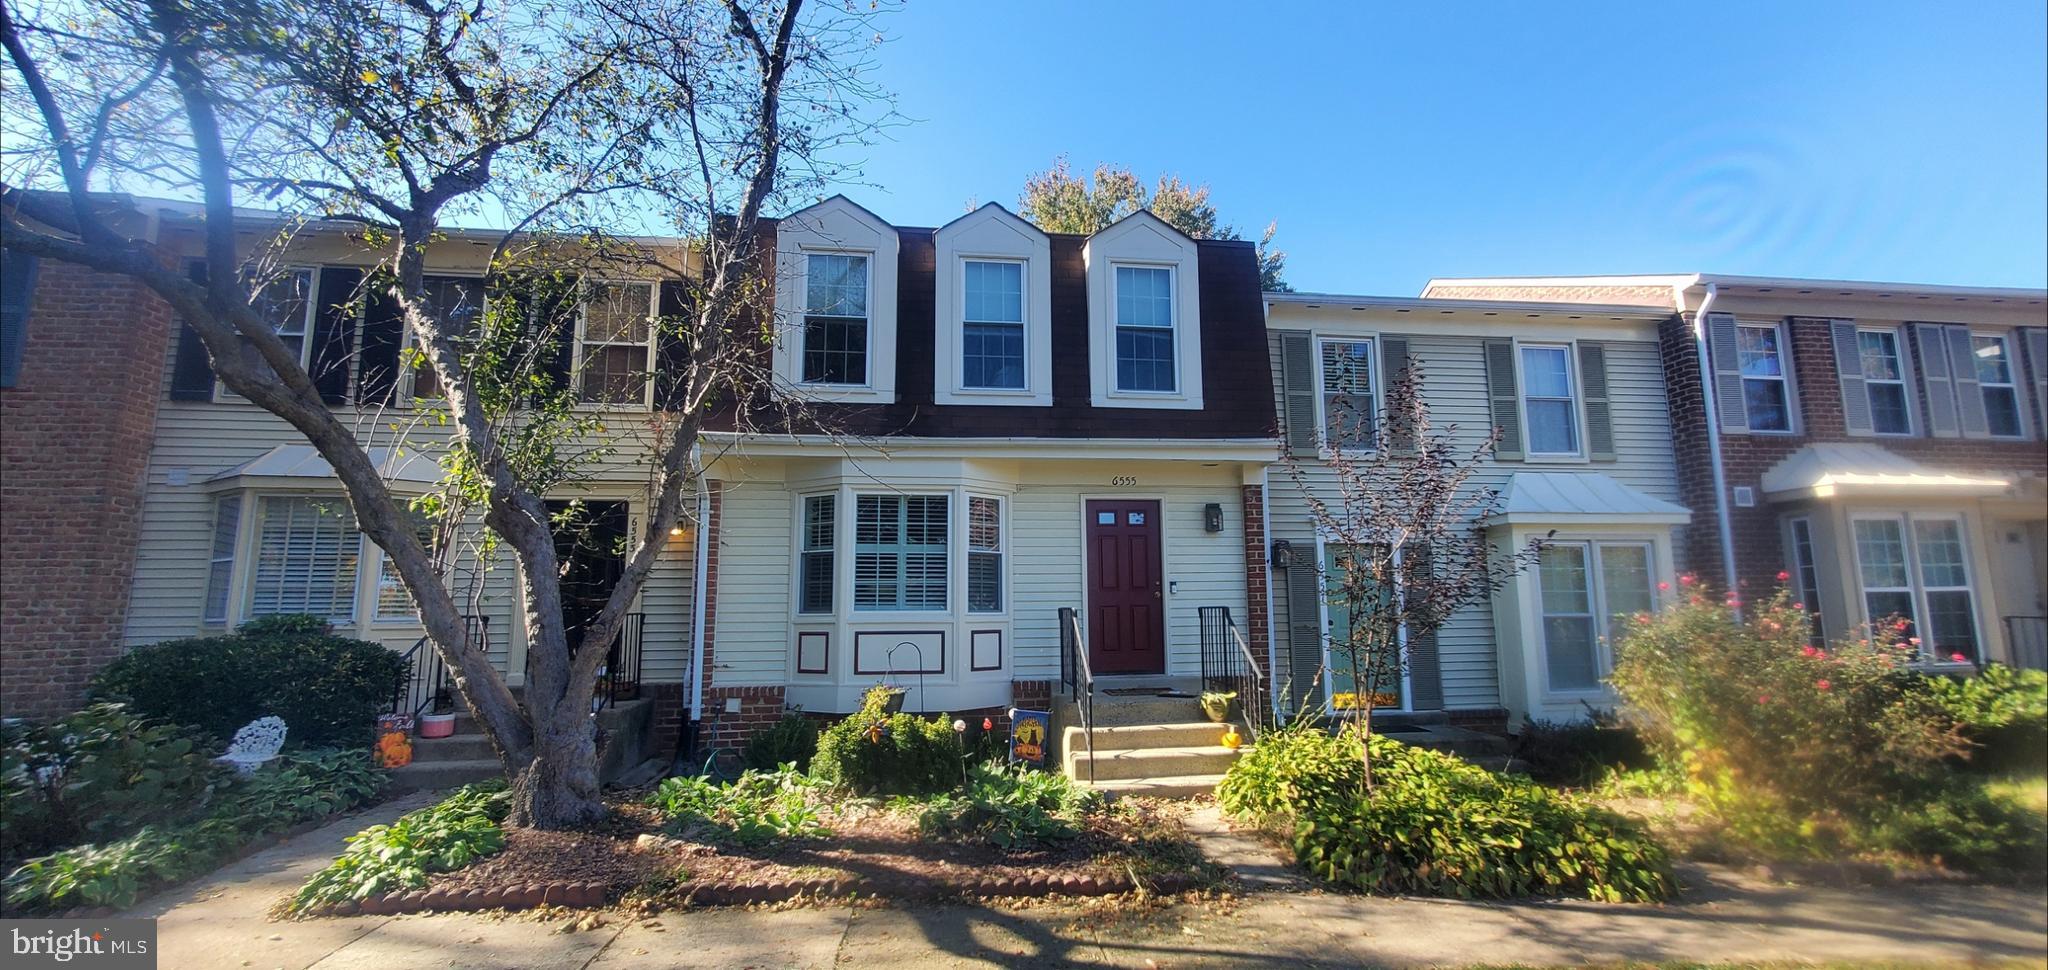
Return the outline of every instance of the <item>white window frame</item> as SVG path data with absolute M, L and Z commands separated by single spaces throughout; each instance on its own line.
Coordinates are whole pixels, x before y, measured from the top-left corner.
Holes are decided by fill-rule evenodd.
M 1092 235 L 1083 247 L 1090 308 L 1089 322 L 1091 403 L 1096 407 L 1196 410 L 1203 408 L 1203 391 L 1198 244 L 1151 213 L 1141 210 Z M 1169 269 L 1176 386 L 1172 392 L 1125 390 L 1118 386 L 1116 267 Z
M 934 403 L 940 405 L 1050 406 L 1052 402 L 1050 236 L 996 203 L 989 203 L 935 231 L 934 240 L 936 255 L 934 281 Z M 969 388 L 964 379 L 965 270 L 967 261 L 1023 263 L 1024 388 Z
M 1117 260 L 1112 263 L 1110 275 L 1112 317 L 1109 322 L 1111 345 L 1110 349 L 1112 370 L 1108 377 L 1115 395 L 1157 397 L 1165 400 L 1181 397 L 1184 379 L 1179 351 L 1182 330 L 1177 295 L 1177 266 L 1173 264 L 1123 260 Z M 1174 351 L 1171 357 L 1174 387 L 1166 389 L 1142 389 L 1126 388 L 1121 385 L 1120 331 L 1127 329 L 1155 332 L 1163 331 L 1169 335 Z M 1163 327 L 1128 325 L 1115 315 L 1120 293 L 1120 271 L 1126 269 L 1167 273 L 1168 311 L 1168 325 Z
M 1525 461 L 1573 462 L 1586 460 L 1586 427 L 1583 413 L 1584 397 L 1575 343 L 1550 341 L 1515 341 L 1515 364 L 1518 381 L 1518 395 L 1517 406 L 1520 411 Z M 1567 452 L 1538 451 L 1534 446 L 1533 423 L 1530 418 L 1529 402 L 1533 399 L 1524 360 L 1526 352 L 1531 349 L 1556 350 L 1563 355 L 1570 395 L 1568 402 L 1573 434 L 1574 450 Z M 1556 397 L 1544 396 L 1536 400 L 1555 401 Z
M 1013 322 L 968 320 L 963 310 L 957 322 L 961 339 L 954 353 L 960 364 L 959 393 L 979 395 L 1026 395 L 1030 393 L 1032 373 L 1030 340 L 1031 332 L 1030 324 L 1032 308 L 1029 261 L 1010 257 L 963 256 L 956 260 L 963 306 L 968 289 L 965 277 L 969 263 L 989 265 L 1011 265 L 1019 268 L 1019 319 Z M 970 324 L 989 326 L 1017 326 L 1020 337 L 1020 364 L 1023 380 L 1017 388 L 967 384 L 965 378 L 965 329 Z
M 368 541 L 365 534 L 366 547 L 377 549 L 376 561 L 368 592 L 370 603 L 369 623 L 379 626 L 403 625 L 416 626 L 422 624 L 415 610 L 412 597 L 405 587 L 402 578 L 392 564 L 390 555 L 373 541 Z M 397 614 L 388 614 L 383 611 L 387 579 L 399 590 L 403 611 Z M 433 540 L 431 525 L 421 517 L 415 516 L 417 527 L 430 551 Z
M 959 580 L 961 609 L 966 615 L 977 617 L 1006 616 L 1010 609 L 1009 587 L 1010 563 L 1009 501 L 1003 496 L 968 491 L 961 500 L 961 520 L 960 529 L 962 570 Z M 996 609 L 978 609 L 972 604 L 972 564 L 977 555 L 983 556 L 994 555 L 996 562 Z M 977 501 L 992 502 L 996 505 L 997 542 L 993 548 L 977 548 L 974 542 L 972 505 Z
M 1793 516 L 1786 521 L 1787 535 L 1786 545 L 1792 564 L 1791 579 L 1796 600 L 1808 614 L 1811 628 L 1810 639 L 1817 644 L 1825 641 L 1826 634 L 1819 569 L 1816 559 L 1811 516 Z
M 1748 433 L 1762 435 L 1798 435 L 1802 433 L 1794 373 L 1790 331 L 1784 321 L 1752 321 L 1738 320 L 1736 324 L 1736 346 L 1737 368 L 1741 381 L 1778 381 L 1783 389 L 1787 427 L 1783 429 L 1763 429 L 1756 427 L 1747 409 L 1746 386 L 1743 402 Z M 1740 374 L 1741 354 L 1741 333 L 1743 329 L 1770 330 L 1774 332 L 1780 373 L 1778 377 L 1763 377 Z
M 1377 334 L 1318 334 L 1315 338 L 1314 381 L 1316 397 L 1317 433 L 1320 450 L 1326 456 L 1341 454 L 1372 454 L 1379 431 L 1378 424 L 1384 417 L 1381 413 L 1384 393 L 1382 375 L 1384 369 L 1380 357 L 1380 342 Z M 1325 383 L 1325 347 L 1334 344 L 1361 344 L 1366 346 L 1366 358 L 1369 405 L 1375 433 L 1361 446 L 1354 445 L 1341 447 L 1329 439 L 1329 392 Z
M 795 590 L 792 601 L 794 614 L 803 621 L 834 617 L 838 614 L 842 601 L 839 585 L 843 572 L 839 558 L 843 551 L 841 539 L 844 490 L 801 493 L 796 498 L 796 567 L 793 572 Z M 806 610 L 805 605 L 805 570 L 810 556 L 823 553 L 828 566 L 828 591 L 826 608 L 822 610 Z M 829 520 L 830 535 L 824 547 L 813 547 L 810 542 L 808 518 L 811 502 L 826 499 L 832 502 Z
M 1987 415 L 1987 437 L 1999 440 L 2027 440 L 2030 436 L 2025 390 L 2019 382 L 2020 371 L 2014 343 L 2009 332 L 1972 330 L 1971 335 L 1971 360 L 1966 362 L 1971 368 L 1971 376 L 1976 378 L 1975 363 L 1976 348 L 1975 341 L 1981 339 L 1997 341 L 2005 361 L 2008 381 L 2001 383 L 1986 382 L 1978 378 L 1980 393 L 1983 397 Z M 2013 394 L 2018 432 L 2014 435 L 2003 435 L 1990 430 L 1990 400 L 1988 391 L 1993 388 L 2004 388 Z
M 809 401 L 884 404 L 894 402 L 896 389 L 897 298 L 900 237 L 894 227 L 842 196 L 835 196 L 779 220 L 776 227 L 776 282 L 775 335 L 772 356 L 775 394 Z M 808 255 L 857 255 L 867 259 L 868 287 L 865 382 L 858 385 L 802 382 L 802 352 L 808 303 Z
M 846 606 L 847 613 L 857 619 L 895 615 L 899 616 L 941 618 L 955 616 L 962 601 L 955 596 L 960 563 L 962 523 L 960 498 L 958 489 L 884 491 L 855 489 L 851 493 L 852 500 L 845 523 L 848 529 L 843 543 L 848 559 L 847 579 L 850 594 Z M 865 608 L 860 605 L 858 594 L 859 579 L 858 570 L 861 544 L 858 539 L 859 519 L 859 503 L 862 498 L 879 498 L 906 501 L 913 498 L 942 498 L 947 502 L 945 526 L 944 603 L 936 608 L 911 608 L 902 606 L 902 594 L 908 586 L 907 576 L 899 575 L 897 601 L 892 606 Z M 911 553 L 898 551 L 899 562 Z M 907 547 L 907 543 L 898 541 L 898 549 Z
M 1929 623 L 1928 593 L 1962 591 L 1969 596 L 1973 639 L 1979 660 L 1988 659 L 1990 646 L 1984 635 L 1983 599 L 1977 586 L 1978 573 L 1972 560 L 1974 553 L 1970 539 L 1969 519 L 1961 513 L 1930 513 L 1901 510 L 1860 510 L 1850 514 L 1850 543 L 1858 598 L 1856 608 L 1867 627 L 1880 619 L 1870 614 L 1869 597 L 1871 593 L 1906 593 L 1913 608 L 1913 634 L 1921 639 L 1919 667 L 1959 669 L 1974 667 L 1974 663 L 1957 663 L 1947 658 L 1948 652 L 1934 639 Z M 1899 526 L 1907 583 L 1905 587 L 1866 587 L 1860 548 L 1855 532 L 1856 523 L 1865 521 L 1890 522 Z M 1962 586 L 1929 587 L 1924 582 L 1916 524 L 1922 522 L 1946 522 L 1955 525 L 1966 583 Z
M 1582 549 L 1591 626 L 1596 682 L 1592 688 L 1561 688 L 1554 685 L 1544 622 L 1550 616 L 1577 616 L 1582 614 L 1549 614 L 1544 607 L 1540 565 L 1531 569 L 1535 599 L 1533 613 L 1537 625 L 1535 643 L 1543 694 L 1549 698 L 1583 698 L 1605 696 L 1612 692 L 1605 681 L 1613 671 L 1614 653 L 1610 624 L 1613 614 L 1605 581 L 1604 552 L 1607 548 L 1626 547 L 1643 551 L 1646 570 L 1645 576 L 1652 612 L 1660 606 L 1657 584 L 1662 573 L 1658 558 L 1658 543 L 1652 539 L 1626 536 L 1571 537 L 1545 543 L 1546 548 L 1575 547 Z
M 225 625 L 232 619 L 236 608 L 235 580 L 244 511 L 249 505 L 248 498 L 242 491 L 229 491 L 213 497 L 213 524 L 210 536 L 208 571 L 205 598 L 202 603 L 202 624 L 209 626 Z M 216 591 L 215 582 L 217 576 L 219 581 L 220 612 L 216 614 L 212 609 Z M 225 511 L 231 502 L 234 509 L 234 519 L 228 522 Z M 223 531 L 226 539 L 226 553 L 221 552 Z M 218 571 L 223 564 L 227 567 L 224 575 Z
M 307 273 L 306 303 L 301 324 L 303 328 L 298 362 L 302 368 L 309 371 L 318 319 L 319 293 L 322 266 L 293 264 L 277 268 L 275 272 L 282 274 Z M 216 378 L 214 396 L 216 402 L 246 403 L 246 398 L 234 392 Z
M 329 501 L 347 508 L 347 496 L 341 492 L 269 491 L 247 491 L 241 493 L 244 497 L 241 534 L 237 543 L 237 552 L 245 565 L 236 568 L 235 624 L 259 616 L 254 611 L 257 572 L 261 553 L 261 536 L 264 524 L 265 501 L 272 499 Z M 350 614 L 347 618 L 327 617 L 337 627 L 354 628 L 359 626 L 364 616 L 362 605 L 366 538 L 357 526 L 352 532 L 356 545 L 356 564 L 347 584 L 350 591 Z
M 656 378 L 656 349 L 659 337 L 656 322 L 658 318 L 659 287 L 653 281 L 629 279 L 584 279 L 578 283 L 578 305 L 569 379 L 573 398 L 579 408 L 600 409 L 648 410 L 652 408 Z M 597 286 L 616 287 L 642 286 L 647 292 L 647 336 L 645 342 L 623 341 L 595 341 L 587 338 L 587 325 L 592 289 Z M 632 348 L 641 347 L 645 377 L 640 401 L 636 404 L 586 400 L 584 396 L 583 375 L 586 359 L 586 350 L 619 347 Z
M 1893 379 L 1874 379 L 1863 373 L 1865 401 L 1871 420 L 1871 432 L 1874 436 L 1900 438 L 1917 436 L 1919 432 L 1916 402 L 1906 337 L 1898 328 L 1861 326 L 1857 328 L 1857 364 L 1859 372 L 1863 372 L 1861 335 L 1866 333 L 1886 335 L 1891 341 L 1897 365 L 1897 377 Z M 1875 402 L 1871 389 L 1874 385 L 1895 385 L 1900 386 L 1907 420 L 1907 431 L 1901 432 L 1876 429 Z

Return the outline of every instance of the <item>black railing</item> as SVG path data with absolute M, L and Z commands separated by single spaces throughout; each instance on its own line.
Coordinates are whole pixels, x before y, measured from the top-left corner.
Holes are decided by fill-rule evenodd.
M 2021 669 L 2048 670 L 2048 617 L 2036 616 L 2005 616 L 2003 622 L 2008 652 L 2014 666 Z
M 1230 692 L 1236 695 L 1240 713 L 1250 738 L 1255 739 L 1267 729 L 1266 696 L 1261 668 L 1226 606 L 1198 607 L 1200 634 L 1202 688 L 1204 692 Z
M 645 618 L 643 613 L 628 613 L 621 617 L 619 631 L 613 642 L 597 687 L 597 695 L 604 706 L 611 706 L 619 701 L 636 699 L 640 696 L 642 669 L 642 634 Z
M 415 718 L 424 713 L 453 713 L 457 707 L 454 682 L 438 651 L 433 648 L 430 637 L 422 636 L 402 657 L 407 673 L 395 691 L 389 713 Z M 466 640 L 470 649 L 478 650 L 488 656 L 490 652 L 489 616 L 464 615 L 463 620 Z
M 1088 782 L 1095 781 L 1094 755 L 1092 729 L 1092 697 L 1094 689 L 1094 679 L 1088 661 L 1086 643 L 1078 623 L 1078 618 L 1073 608 L 1059 608 L 1061 655 L 1061 688 L 1073 698 L 1080 717 L 1087 757 Z

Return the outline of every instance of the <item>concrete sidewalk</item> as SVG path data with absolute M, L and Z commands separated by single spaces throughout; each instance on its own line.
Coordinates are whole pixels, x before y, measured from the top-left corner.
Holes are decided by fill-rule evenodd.
M 1770 886 L 1726 870 L 1689 868 L 1685 901 L 1667 906 L 1611 906 L 1583 902 L 1479 903 L 1278 891 L 1257 892 L 1231 904 L 1181 905 L 1121 915 L 1073 903 L 1015 909 L 964 905 L 877 909 L 832 907 L 777 912 L 718 909 L 668 913 L 649 920 L 606 914 L 604 927 L 564 933 L 562 923 L 468 914 L 269 922 L 265 911 L 332 856 L 347 834 L 425 803 L 418 799 L 392 803 L 254 856 L 136 914 L 159 916 L 160 967 L 404 970 L 408 968 L 645 967 L 1075 966 L 1079 967 L 1406 966 L 1508 963 L 1541 965 L 1634 960 L 1879 960 L 1891 963 L 2045 959 L 2048 954 L 2048 904 L 2037 893 L 1974 885 L 1923 885 L 1850 890 Z

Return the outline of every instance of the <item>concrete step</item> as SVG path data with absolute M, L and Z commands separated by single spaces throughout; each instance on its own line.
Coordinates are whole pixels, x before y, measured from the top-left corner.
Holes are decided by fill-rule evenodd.
M 415 738 L 413 742 L 414 763 L 486 760 L 496 759 L 496 754 L 487 737 L 479 733 L 460 733 L 446 738 Z
M 1124 749 L 1104 749 L 1098 746 L 1092 757 L 1085 751 L 1067 750 L 1063 764 L 1069 777 L 1083 781 L 1090 777 L 1089 766 L 1093 764 L 1093 778 L 1097 781 L 1216 774 L 1226 771 L 1238 756 L 1238 752 L 1218 745 L 1203 745 Z
M 503 771 L 502 765 L 496 759 L 459 761 L 416 762 L 391 771 L 391 788 L 397 792 L 423 791 L 446 789 L 501 776 Z
M 1096 727 L 1172 723 L 1190 723 L 1205 720 L 1196 697 L 1159 697 L 1155 696 L 1107 697 L 1097 693 L 1092 706 L 1092 721 Z M 1055 702 L 1055 713 L 1062 725 L 1080 725 L 1080 707 L 1071 699 L 1062 697 Z
M 1093 733 L 1093 745 L 1097 750 L 1212 745 L 1218 743 L 1228 725 L 1205 721 L 1173 723 L 1097 726 Z M 1086 733 L 1080 726 L 1068 725 L 1062 733 L 1060 750 L 1082 752 L 1088 749 Z
M 1208 774 L 1099 781 L 1090 787 L 1113 798 L 1131 796 L 1179 799 L 1212 794 L 1224 776 L 1220 774 Z

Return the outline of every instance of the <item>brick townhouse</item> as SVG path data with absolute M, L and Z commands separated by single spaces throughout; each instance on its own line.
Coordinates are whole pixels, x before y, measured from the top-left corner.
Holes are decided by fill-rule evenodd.
M 1817 637 L 1847 636 L 1871 620 L 1895 616 L 1912 621 L 1929 663 L 1938 666 L 1994 659 L 2040 667 L 2048 657 L 2048 590 L 2048 298 L 2043 290 L 1703 275 L 1436 279 L 1424 290 L 1425 297 L 1645 305 L 1672 311 L 1660 332 L 1683 502 L 1697 512 L 1686 533 L 1692 566 L 1717 584 L 1729 568 L 1746 591 L 1776 586 L 1781 571 L 1814 618 Z

